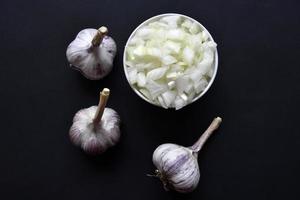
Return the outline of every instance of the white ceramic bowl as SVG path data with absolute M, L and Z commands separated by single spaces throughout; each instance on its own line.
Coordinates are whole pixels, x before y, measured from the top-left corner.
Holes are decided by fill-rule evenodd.
M 152 104 L 157 106 L 162 107 L 162 106 L 151 100 L 147 98 L 136 88 L 132 85 L 130 83 L 128 77 L 128 73 L 126 63 L 126 58 L 127 54 L 126 53 L 128 44 L 131 39 L 139 29 L 148 24 L 152 22 L 157 21 L 161 18 L 167 16 L 174 16 L 174 15 L 182 17 L 184 19 L 188 19 L 200 25 L 201 31 L 205 30 L 208 34 L 209 38 L 208 37 L 208 41 L 214 41 L 213 38 L 209 32 L 201 23 L 194 19 L 185 15 L 174 13 L 165 13 L 167 14 L 163 14 L 157 15 L 148 19 L 139 25 L 131 34 L 126 43 L 123 56 L 123 65 L 125 74 L 128 82 L 131 87 L 139 97 Z M 213 71 L 214 69 L 213 74 L 208 84 L 204 90 L 196 96 L 193 99 L 189 104 L 190 104 L 194 102 L 200 98 L 208 91 L 212 84 L 216 76 L 218 67 L 218 55 L 217 48 L 214 56 Z

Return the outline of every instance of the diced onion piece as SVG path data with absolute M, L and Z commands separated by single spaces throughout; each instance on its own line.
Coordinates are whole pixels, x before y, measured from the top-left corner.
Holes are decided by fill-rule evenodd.
M 208 83 L 207 82 L 205 79 L 201 79 L 200 81 L 194 84 L 194 88 L 197 94 L 198 94 L 203 91 L 206 87 Z
M 188 102 L 192 102 L 192 101 L 194 98 L 196 94 L 197 93 L 193 90 L 190 94 L 189 92 L 188 98 Z
M 213 68 L 209 70 L 207 74 L 210 78 L 212 77 L 214 72 Z
M 168 67 L 159 67 L 161 68 L 157 68 L 152 70 L 147 73 L 147 79 L 156 80 L 157 80 L 163 77 L 166 72 L 168 69 Z
M 126 55 L 127 53 L 127 61 L 131 61 L 135 60 L 135 56 L 133 54 L 134 47 L 128 47 L 127 50 Z
M 166 77 L 168 80 L 176 80 L 178 76 L 178 73 L 176 72 L 171 72 L 167 74 Z
M 142 94 L 143 95 L 148 99 L 151 99 L 152 98 L 148 90 L 146 89 L 139 89 L 139 90 Z
M 180 16 L 175 15 L 173 16 L 167 16 L 160 19 L 160 21 L 165 22 L 167 23 L 169 28 L 177 28 L 179 20 L 180 20 Z
M 187 66 L 187 63 L 181 61 L 181 62 L 176 63 L 181 66 Z
M 193 73 L 190 74 L 190 79 L 195 83 L 199 81 L 203 78 L 203 71 L 200 69 L 198 68 L 194 70 Z
M 142 45 L 137 46 L 135 49 L 134 49 L 132 53 L 133 53 L 133 56 L 137 56 L 140 57 L 145 55 L 146 53 L 146 48 Z
M 192 48 L 193 48 L 194 51 L 199 52 L 199 48 L 201 48 L 202 42 L 202 40 L 201 33 L 194 35 L 190 35 L 186 41 L 187 45 Z
M 146 51 L 147 55 L 155 57 L 160 58 L 162 54 L 162 52 L 159 48 L 151 47 L 152 48 L 147 48 Z
M 129 81 L 131 84 L 135 84 L 137 80 L 137 69 L 135 68 L 129 67 L 127 68 L 128 70 L 128 77 Z
M 181 96 L 176 96 L 175 100 L 174 101 L 174 105 L 176 110 L 178 110 L 185 106 L 187 102 L 180 97 Z
M 184 92 L 187 92 L 185 93 L 189 94 L 193 91 L 194 87 L 193 89 L 193 84 L 189 84 L 185 87 Z
M 185 36 L 185 32 L 183 30 L 179 29 L 173 29 L 169 30 L 166 34 L 166 38 L 172 40 L 176 41 L 180 41 L 184 40 Z
M 188 96 L 187 98 L 186 94 L 182 93 L 181 95 L 180 93 L 180 97 L 186 102 L 188 100 Z
M 185 70 L 184 66 L 180 65 L 177 63 L 172 65 L 171 64 L 169 71 L 170 72 L 178 72 L 176 73 L 183 72 Z
M 144 87 L 146 84 L 146 77 L 144 73 L 143 72 L 139 72 L 137 75 L 137 85 L 140 87 Z
M 209 48 L 209 49 L 214 51 L 216 49 L 217 45 L 216 43 L 212 41 L 209 41 L 202 44 L 202 45 L 205 49 L 208 48 Z
M 191 25 L 192 27 L 192 22 L 190 20 L 186 19 L 187 20 L 183 20 L 185 21 L 180 25 L 185 28 L 190 29 Z
M 190 28 L 189 30 L 191 32 L 189 33 L 196 34 L 200 31 L 200 29 L 199 25 L 195 22 L 193 22 L 193 23 Z
M 201 75 L 202 73 L 203 75 L 207 73 L 210 69 L 212 65 L 213 61 L 213 56 L 214 58 L 213 52 L 210 50 L 204 52 L 202 61 L 199 64 L 198 62 L 197 68 L 201 71 Z
M 151 27 L 157 29 L 164 28 L 168 28 L 169 27 L 168 24 L 166 24 L 162 22 L 157 21 L 155 22 L 149 23 L 149 27 Z
M 157 98 L 159 103 L 162 107 L 167 109 L 168 107 L 161 96 L 158 96 Z
M 129 41 L 129 45 L 133 46 L 136 45 L 144 45 L 145 43 L 145 41 L 139 37 L 134 37 Z
M 209 37 L 208 33 L 204 30 L 202 32 L 202 41 L 207 41 Z
M 194 62 L 193 61 L 195 55 L 194 51 L 190 48 L 189 47 L 185 47 L 183 50 L 183 56 L 182 54 L 183 58 L 184 62 L 185 62 L 189 65 L 190 65 Z
M 167 56 L 163 56 L 161 59 L 162 63 L 165 65 L 170 65 L 176 62 L 177 62 L 176 58 L 174 58 L 174 57 L 170 55 L 165 55 Z
M 164 43 L 164 44 L 163 48 L 168 49 L 171 53 L 175 53 L 178 54 L 181 48 L 181 44 L 180 43 L 168 40 Z
M 155 29 L 144 27 L 140 29 L 136 32 L 136 36 L 141 38 L 144 39 L 150 39 L 153 35 L 155 33 Z
M 133 69 L 134 67 L 135 69 L 135 64 L 131 61 L 126 61 L 126 63 L 125 63 L 128 67 L 129 68 Z M 128 68 L 128 70 L 129 70 L 129 69 Z
M 182 93 L 186 90 L 189 85 L 191 85 L 190 82 L 189 77 L 187 76 L 181 76 L 177 78 L 176 81 L 176 88 L 178 92 L 178 93 Z
M 161 95 L 167 107 L 169 107 L 174 101 L 176 97 L 176 92 L 172 91 L 167 91 L 165 92 Z
M 148 90 L 152 98 L 153 101 L 158 96 L 164 92 L 168 90 L 167 86 L 162 84 L 157 83 L 154 81 L 150 79 L 151 80 L 147 80 L 147 84 L 145 86 Z
M 154 63 L 151 62 L 147 63 L 141 63 L 135 64 L 135 66 L 140 73 L 140 71 L 144 72 L 144 70 L 147 70 L 145 69 L 150 70 L 155 68 L 158 66 Z
M 175 81 L 169 81 L 171 82 L 167 82 L 169 83 L 167 84 L 169 89 L 172 90 L 175 86 L 176 85 Z

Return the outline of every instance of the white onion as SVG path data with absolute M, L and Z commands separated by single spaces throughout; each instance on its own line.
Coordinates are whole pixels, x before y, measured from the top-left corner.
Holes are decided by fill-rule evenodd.
M 178 110 L 185 106 L 187 102 L 179 96 L 176 96 L 176 99 L 174 101 L 174 105 L 176 110 Z
M 129 81 L 131 84 L 135 84 L 137 80 L 137 69 L 135 68 L 131 68 L 133 67 L 129 68 L 128 69 L 129 74 L 128 72 L 129 80 Z
M 168 69 L 168 67 L 160 67 L 162 68 L 157 68 L 152 70 L 147 73 L 147 79 L 156 80 L 157 80 L 163 77 L 166 72 Z
M 180 16 L 166 16 L 168 17 L 164 17 L 159 21 L 164 22 L 166 22 L 168 24 L 168 28 L 177 28 L 179 20 L 180 20 Z
M 187 88 L 191 86 L 190 82 L 190 78 L 189 77 L 185 75 L 186 76 L 181 76 L 178 78 L 177 78 L 175 82 L 176 82 L 176 87 L 179 94 L 181 94 L 185 91 L 190 89 Z
M 183 61 L 189 65 L 192 65 L 193 63 L 193 62 L 195 55 L 194 51 L 190 48 L 189 47 L 185 47 L 183 50 L 182 57 L 183 57 Z
M 189 103 L 206 88 L 214 72 L 213 64 L 214 62 L 214 56 L 216 49 L 216 43 L 210 40 L 208 32 L 200 27 L 199 24 L 189 19 L 184 19 L 178 15 L 163 17 L 157 21 L 149 23 L 140 28 L 130 40 L 126 49 L 126 55 L 127 77 L 131 85 L 139 91 L 149 100 L 165 108 L 171 108 L 180 109 Z
M 147 80 L 148 85 L 147 83 L 145 87 L 149 92 L 152 98 L 152 100 L 155 100 L 159 95 L 168 90 L 167 86 L 163 84 L 160 84 L 150 79 L 151 80 Z
M 167 107 L 168 107 L 173 103 L 175 99 L 177 94 L 176 93 L 176 92 L 170 90 L 165 92 L 162 94 L 162 97 Z
M 137 75 L 137 85 L 140 87 L 144 87 L 146 84 L 146 77 L 144 73 L 143 72 L 139 72 Z

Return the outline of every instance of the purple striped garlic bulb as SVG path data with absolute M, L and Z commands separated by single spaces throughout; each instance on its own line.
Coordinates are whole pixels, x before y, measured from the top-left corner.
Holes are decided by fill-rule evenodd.
M 120 135 L 120 131 L 119 127 L 120 123 L 120 118 L 117 112 L 110 108 L 105 108 L 110 93 L 110 89 L 104 88 L 100 95 L 100 100 L 98 106 L 92 106 L 88 108 L 79 110 L 75 115 L 73 119 L 73 123 L 70 129 L 69 133 L 70 139 L 73 144 L 82 148 L 86 153 L 91 154 L 100 154 L 106 151 L 110 147 L 115 145 L 119 141 Z
M 172 144 L 168 143 L 167 144 L 163 144 L 157 147 L 153 154 L 153 162 L 156 167 L 155 174 L 154 176 L 159 178 L 163 183 L 165 189 L 167 190 L 171 189 L 181 193 L 187 193 L 193 191 L 197 187 L 200 177 L 200 172 L 198 164 L 198 154 L 204 144 L 213 132 L 213 131 L 217 129 L 222 121 L 221 117 L 216 117 L 205 132 L 201 136 L 198 140 L 193 146 L 189 147 L 184 147 L 176 144 Z
M 79 71 L 87 78 L 91 80 L 98 80 L 106 76 L 112 70 L 114 57 L 115 57 L 117 49 L 115 41 L 111 37 L 107 36 L 108 30 L 104 25 L 98 29 L 99 30 L 90 28 L 80 31 L 76 37 L 69 45 L 66 52 L 66 55 L 71 67 Z

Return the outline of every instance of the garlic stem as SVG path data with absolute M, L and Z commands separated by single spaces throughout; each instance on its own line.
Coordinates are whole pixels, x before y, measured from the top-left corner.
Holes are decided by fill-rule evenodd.
M 220 125 L 222 121 L 223 120 L 219 117 L 216 117 L 212 122 L 205 132 L 204 132 L 198 140 L 191 148 L 195 153 L 198 153 L 200 151 L 207 140 L 212 134 Z
M 98 30 L 92 41 L 92 46 L 95 47 L 100 45 L 102 41 L 105 36 L 106 34 L 107 36 L 108 31 L 107 27 L 103 26 L 101 26 Z
M 97 124 L 100 122 L 103 115 L 104 110 L 108 99 L 109 98 L 110 90 L 108 88 L 104 88 L 100 94 L 100 98 L 97 110 L 95 114 L 93 122 L 95 126 Z

